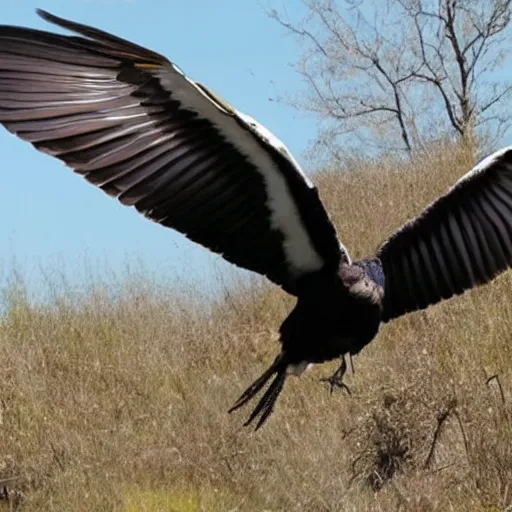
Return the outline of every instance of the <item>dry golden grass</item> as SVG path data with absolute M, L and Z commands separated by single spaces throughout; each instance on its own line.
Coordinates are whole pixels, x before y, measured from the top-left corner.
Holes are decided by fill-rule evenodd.
M 257 434 L 240 427 L 248 411 L 230 416 L 226 412 L 238 395 L 267 365 L 278 349 L 276 331 L 293 302 L 276 288 L 259 282 L 230 289 L 212 306 L 204 303 L 198 290 L 177 290 L 131 277 L 117 286 L 115 293 L 99 283 L 80 296 L 63 288 L 47 306 L 32 306 L 22 286 L 11 286 L 5 297 L 5 312 L 0 321 L 0 490 L 4 510 L 49 511 L 171 511 L 175 512 L 218 511 L 418 511 L 497 512 L 512 507 L 512 276 L 509 272 L 488 286 L 383 327 L 378 337 L 354 361 L 356 374 L 348 376 L 353 396 L 340 393 L 329 394 L 318 378 L 333 370 L 334 364 L 314 368 L 299 379 L 289 379 L 274 415 Z M 324 173 L 316 179 L 342 238 L 355 257 L 372 253 L 381 238 L 443 191 L 474 163 L 470 155 L 455 148 L 438 148 L 407 166 L 392 162 L 376 165 L 354 162 L 352 173 Z

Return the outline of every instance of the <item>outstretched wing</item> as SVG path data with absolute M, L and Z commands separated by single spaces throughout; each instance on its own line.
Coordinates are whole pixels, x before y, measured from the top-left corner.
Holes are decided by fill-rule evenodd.
M 283 144 L 253 119 L 237 111 L 205 87 L 191 80 L 163 56 L 96 29 L 61 19 L 43 11 L 37 11 L 44 18 L 81 35 L 63 36 L 20 27 L 0 26 L 0 122 L 10 131 L 42 151 L 59 158 L 75 171 L 125 205 L 133 206 L 151 220 L 184 233 L 187 237 L 220 254 L 228 261 L 264 275 L 291 293 L 297 293 L 299 278 L 327 267 L 336 268 L 340 260 L 350 258 L 337 239 L 335 231 L 313 185 L 304 175 Z
M 378 250 L 377 255 L 381 260 L 386 278 L 383 317 L 384 321 L 427 306 L 461 293 L 476 285 L 486 283 L 512 265 L 512 147 L 506 147 L 483 160 L 462 178 L 444 195 L 430 205 L 416 218 L 408 222 L 388 239 Z

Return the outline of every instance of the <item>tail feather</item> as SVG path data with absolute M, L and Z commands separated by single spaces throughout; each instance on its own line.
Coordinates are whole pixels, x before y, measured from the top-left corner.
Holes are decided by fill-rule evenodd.
M 248 387 L 229 410 L 230 413 L 240 408 L 253 398 L 266 384 L 275 374 L 277 374 L 263 396 L 260 400 L 243 426 L 249 426 L 254 420 L 260 416 L 255 428 L 256 431 L 261 427 L 272 413 L 276 401 L 279 395 L 282 390 L 287 376 L 286 371 L 288 364 L 285 360 L 284 354 L 280 353 L 271 366 L 253 383 Z
M 260 417 L 256 425 L 255 430 L 258 430 L 265 422 L 271 414 L 273 412 L 274 406 L 278 396 L 282 390 L 286 379 L 286 372 L 279 372 L 263 396 L 260 400 L 248 419 L 244 424 L 244 426 L 249 426 L 260 414 Z

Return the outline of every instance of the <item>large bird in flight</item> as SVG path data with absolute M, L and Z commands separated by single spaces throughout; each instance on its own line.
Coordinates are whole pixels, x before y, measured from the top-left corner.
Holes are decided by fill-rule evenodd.
M 512 148 L 504 148 L 478 164 L 443 195 L 387 239 L 372 258 L 353 261 L 339 239 L 313 184 L 304 174 L 283 143 L 252 118 L 235 109 L 203 85 L 187 77 L 178 67 L 161 55 L 97 29 L 65 20 L 40 10 L 42 18 L 76 33 L 70 37 L 16 26 L 0 26 L 0 121 L 10 132 L 59 159 L 90 182 L 157 223 L 173 228 L 237 265 L 263 275 L 297 298 L 295 306 L 280 328 L 281 351 L 267 371 L 242 394 L 231 410 L 242 407 L 271 381 L 246 423 L 260 427 L 271 413 L 288 375 L 301 373 L 307 365 L 341 358 L 340 366 L 330 379 L 332 385 L 342 386 L 346 355 L 357 354 L 377 333 L 380 323 L 459 294 L 475 285 L 487 282 L 512 264 Z

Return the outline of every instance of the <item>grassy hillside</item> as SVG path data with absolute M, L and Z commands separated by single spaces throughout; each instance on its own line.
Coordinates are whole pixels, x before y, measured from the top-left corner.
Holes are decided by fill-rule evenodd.
M 31 511 L 208 511 L 298 511 L 311 512 L 358 511 L 505 511 L 512 503 L 512 273 L 507 273 L 490 285 L 417 314 L 412 314 L 382 328 L 378 337 L 354 361 L 355 373 L 348 376 L 352 397 L 338 391 L 330 395 L 319 378 L 332 372 L 336 363 L 313 368 L 299 379 L 289 379 L 276 411 L 264 429 L 256 433 L 240 427 L 248 411 L 230 416 L 225 412 L 247 385 L 265 368 L 278 350 L 276 330 L 293 303 L 283 292 L 260 281 L 228 290 L 213 307 L 206 307 L 199 290 L 175 290 L 143 279 L 128 278 L 113 291 L 107 283 L 98 283 L 81 296 L 60 285 L 50 305 L 31 306 L 23 287 L 13 285 L 5 292 L 5 312 L 0 322 L 0 509 Z M 471 156 L 453 148 L 439 148 L 409 164 L 352 162 L 353 173 L 323 173 L 316 180 L 343 240 L 356 258 L 372 252 L 381 239 L 449 186 L 474 163 Z

